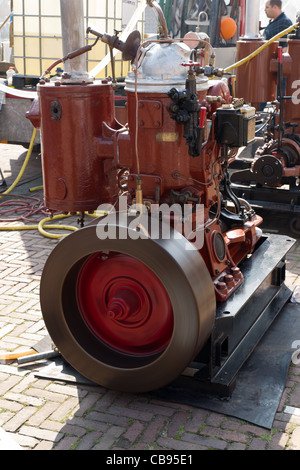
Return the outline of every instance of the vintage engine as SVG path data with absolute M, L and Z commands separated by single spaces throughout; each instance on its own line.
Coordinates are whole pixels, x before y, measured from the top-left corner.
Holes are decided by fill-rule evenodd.
M 246 202 L 235 197 L 229 185 L 228 166 L 239 146 L 244 146 L 254 138 L 255 109 L 240 100 L 231 100 L 226 81 L 209 79 L 208 75 L 220 73 L 217 69 L 194 62 L 195 54 L 182 40 L 175 41 L 164 37 L 140 45 L 136 32 L 124 44 L 114 36 L 91 32 L 126 52 L 133 64 L 133 69 L 126 78 L 127 124 L 120 124 L 115 116 L 114 90 L 111 80 L 78 83 L 41 81 L 38 87 L 38 99 L 28 116 L 41 131 L 45 203 L 49 210 L 80 215 L 82 228 L 63 239 L 54 249 L 46 263 L 41 282 L 41 307 L 48 331 L 59 351 L 74 368 L 93 381 L 113 389 L 135 392 L 157 389 L 176 379 L 193 360 L 199 364 L 198 376 L 207 384 L 234 353 L 242 363 L 250 352 L 238 352 L 238 345 L 280 288 L 284 279 L 283 249 L 271 248 L 272 266 L 264 277 L 264 286 L 269 284 L 272 292 L 259 289 L 259 310 L 253 300 L 251 288 L 245 299 L 245 276 L 240 266 L 259 246 L 263 246 L 263 257 L 267 263 L 270 240 L 265 240 L 259 227 L 261 219 Z M 96 211 L 108 207 L 111 212 L 85 224 L 85 214 Z M 263 269 L 254 278 L 256 302 Z M 163 237 L 163 226 L 170 227 L 170 236 Z M 233 300 L 238 306 L 229 311 L 228 303 Z M 190 232 L 181 229 L 188 219 Z M 159 226 L 155 237 L 151 231 L 153 225 Z M 232 374 L 228 374 L 228 387 L 232 386 Z M 120 196 L 127 198 L 124 208 Z M 159 216 L 152 218 L 158 206 Z M 181 210 L 172 212 L 174 206 Z
M 293 231 L 296 227 L 294 213 L 300 205 L 299 191 L 300 161 L 299 92 L 299 85 L 300 67 L 298 58 L 300 45 L 300 29 L 299 25 L 300 13 L 298 15 L 294 30 L 288 35 L 286 51 L 284 53 L 277 40 L 271 44 L 249 62 L 236 69 L 236 91 L 243 96 L 246 102 L 257 108 L 259 114 L 261 103 L 269 103 L 264 113 L 265 124 L 257 124 L 257 139 L 260 144 L 256 148 L 251 161 L 241 159 L 240 168 L 237 163 L 232 166 L 240 171 L 234 171 L 231 177 L 231 182 L 235 184 L 233 190 L 239 196 L 268 209 L 272 209 L 272 203 L 276 205 L 276 209 L 281 211 L 290 212 L 292 216 L 290 225 Z M 240 39 L 237 44 L 237 59 L 242 60 L 265 43 L 262 37 L 250 33 L 245 37 Z

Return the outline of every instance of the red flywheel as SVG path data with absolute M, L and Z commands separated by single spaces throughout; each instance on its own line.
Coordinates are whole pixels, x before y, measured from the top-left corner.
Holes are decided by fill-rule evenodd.
M 171 339 L 173 328 L 173 312 L 169 297 L 163 285 L 155 274 L 144 264 L 131 256 L 114 252 L 100 253 L 92 255 L 86 260 L 81 269 L 78 277 L 76 290 L 79 309 L 84 320 L 93 333 L 102 341 L 113 349 L 126 353 L 140 356 L 159 353 L 165 349 Z

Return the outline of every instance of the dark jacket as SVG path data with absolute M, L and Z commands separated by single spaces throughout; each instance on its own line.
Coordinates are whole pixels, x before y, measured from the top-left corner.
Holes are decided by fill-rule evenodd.
M 265 29 L 263 34 L 265 39 L 268 40 L 272 38 L 276 35 L 282 31 L 286 29 L 293 24 L 291 20 L 286 16 L 284 12 L 282 12 L 275 20 L 271 21 Z M 286 42 L 281 42 L 283 43 L 279 43 L 280 46 L 286 46 Z M 282 37 L 286 38 L 286 35 Z

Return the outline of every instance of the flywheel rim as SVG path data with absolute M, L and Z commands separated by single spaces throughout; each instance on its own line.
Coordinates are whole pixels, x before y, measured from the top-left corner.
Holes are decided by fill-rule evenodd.
M 71 234 L 60 242 L 51 253 L 44 267 L 41 282 L 41 307 L 45 323 L 52 340 L 67 362 L 88 379 L 105 387 L 121 391 L 137 393 L 156 389 L 169 383 L 181 374 L 208 340 L 214 324 L 216 303 L 214 290 L 210 275 L 202 258 L 196 250 L 186 250 L 187 241 L 184 237 L 166 240 L 139 239 L 113 240 L 100 240 L 96 233 L 96 225 L 91 225 Z M 120 353 L 101 343 L 84 323 L 78 311 L 76 296 L 76 283 L 81 267 L 88 257 L 96 252 L 120 252 L 133 257 L 146 264 L 162 282 L 169 296 L 173 310 L 174 326 L 169 343 L 162 352 L 142 356 Z

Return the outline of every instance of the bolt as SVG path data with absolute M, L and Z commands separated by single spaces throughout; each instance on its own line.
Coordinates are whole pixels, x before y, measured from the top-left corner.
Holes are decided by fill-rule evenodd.
M 223 282 L 218 282 L 216 285 L 219 290 L 227 290 L 227 287 L 225 283 Z

